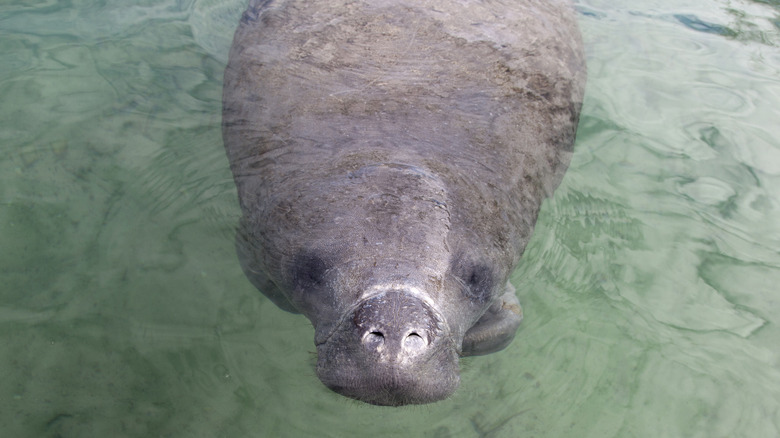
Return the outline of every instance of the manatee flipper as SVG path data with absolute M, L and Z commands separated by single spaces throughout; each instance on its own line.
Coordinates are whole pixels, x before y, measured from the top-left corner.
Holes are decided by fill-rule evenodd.
M 280 308 L 291 313 L 299 313 L 275 284 L 262 269 L 258 256 L 258 250 L 252 244 L 253 239 L 251 239 L 246 230 L 245 221 L 242 217 L 235 239 L 236 252 L 243 270 L 246 276 L 255 287 Z
M 495 299 L 493 303 L 481 318 L 466 332 L 462 346 L 462 356 L 484 355 L 503 349 L 513 340 L 517 329 L 523 318 L 522 309 L 516 296 L 515 289 L 508 281 L 505 293 Z

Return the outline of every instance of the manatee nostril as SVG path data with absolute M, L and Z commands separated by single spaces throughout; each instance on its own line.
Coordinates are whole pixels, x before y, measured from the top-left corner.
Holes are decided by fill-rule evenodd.
M 407 293 L 394 291 L 390 291 L 368 298 L 359 304 L 352 315 L 351 324 L 356 341 L 360 344 L 360 349 L 380 361 L 398 361 L 417 360 L 434 350 L 431 346 L 437 343 L 441 321 L 436 316 L 431 308 L 420 299 Z
M 377 348 L 383 344 L 385 339 L 384 334 L 379 331 L 372 331 L 366 333 L 363 338 L 363 343 L 368 347 Z
M 403 342 L 404 349 L 409 350 L 419 350 L 425 348 L 426 344 L 425 339 L 421 335 L 416 332 L 410 332 L 406 337 Z

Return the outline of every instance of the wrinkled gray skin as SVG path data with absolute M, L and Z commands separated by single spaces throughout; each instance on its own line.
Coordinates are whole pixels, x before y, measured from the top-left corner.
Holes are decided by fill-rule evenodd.
M 269 0 L 251 2 L 235 35 L 225 76 L 223 124 L 224 140 L 244 215 L 236 240 L 243 269 L 253 284 L 282 309 L 303 314 L 314 324 L 318 376 L 327 387 L 346 396 L 377 405 L 419 404 L 444 399 L 454 392 L 459 382 L 458 356 L 487 354 L 510 344 L 523 315 L 508 278 L 529 240 L 542 200 L 556 188 L 570 159 L 585 78 L 581 41 L 569 3 L 561 0 L 480 1 L 476 0 Z

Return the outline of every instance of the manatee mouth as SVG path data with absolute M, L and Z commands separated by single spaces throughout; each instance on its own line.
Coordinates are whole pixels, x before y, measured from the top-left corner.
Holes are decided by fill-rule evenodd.
M 459 383 L 458 374 L 446 373 L 446 379 L 437 378 L 433 379 L 423 374 L 414 375 L 408 371 L 400 372 L 390 367 L 377 367 L 364 378 L 343 382 L 336 382 L 326 381 L 318 369 L 318 374 L 325 385 L 333 391 L 350 398 L 367 403 L 380 406 L 400 406 L 414 404 L 424 404 L 439 401 L 447 398 L 456 390 Z
M 330 389 L 345 396 L 371 404 L 393 406 L 428 403 L 444 399 L 453 393 L 459 384 L 458 355 L 453 341 L 442 318 L 427 304 L 417 297 L 401 291 L 389 291 L 366 299 L 345 317 L 327 341 L 317 346 L 318 359 L 317 373 L 321 381 Z

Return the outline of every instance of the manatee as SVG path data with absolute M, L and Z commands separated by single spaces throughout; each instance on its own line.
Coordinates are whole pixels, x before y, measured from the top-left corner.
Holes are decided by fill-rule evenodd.
M 393 406 L 428 403 L 448 398 L 459 385 L 459 357 L 500 351 L 511 342 L 522 319 L 522 309 L 508 280 L 531 236 L 541 204 L 558 185 L 570 161 L 586 77 L 581 39 L 570 2 L 560 0 L 264 0 L 250 2 L 236 30 L 224 76 L 223 105 L 223 139 L 243 212 L 235 239 L 240 263 L 250 282 L 282 310 L 302 314 L 312 322 L 317 355 L 316 373 L 325 386 L 342 395 L 371 404 Z

